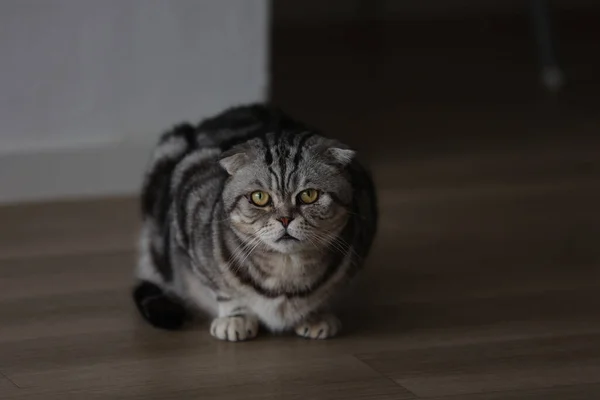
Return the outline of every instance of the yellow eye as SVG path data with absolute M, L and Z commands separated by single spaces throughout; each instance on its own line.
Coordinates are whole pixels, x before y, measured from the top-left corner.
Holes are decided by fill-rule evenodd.
M 256 191 L 251 193 L 250 198 L 251 196 L 251 201 L 256 205 L 260 207 L 263 207 L 269 204 L 270 200 L 270 196 L 268 193 L 261 191 Z
M 305 204 L 311 204 L 315 202 L 319 197 L 319 193 L 317 190 L 313 189 L 307 189 L 300 193 L 299 197 L 301 202 Z

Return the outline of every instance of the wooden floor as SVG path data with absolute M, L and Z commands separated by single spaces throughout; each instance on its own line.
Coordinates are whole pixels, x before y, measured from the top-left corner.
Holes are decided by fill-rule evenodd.
M 381 202 L 381 227 L 372 257 L 340 311 L 346 329 L 341 337 L 326 341 L 308 341 L 295 337 L 262 335 L 254 341 L 239 344 L 218 342 L 209 336 L 206 321 L 187 331 L 176 333 L 154 330 L 140 321 L 130 302 L 135 237 L 138 215 L 134 198 L 7 206 L 0 208 L 0 399 L 288 399 L 341 400 L 364 399 L 551 400 L 600 399 L 600 177 L 598 115 L 561 104 L 539 106 L 537 94 L 513 104 L 454 102 L 393 103 L 368 109 L 367 119 L 357 122 L 338 108 L 328 118 L 318 103 L 311 107 L 290 96 L 284 102 L 362 145 L 375 171 Z M 399 134 L 385 139 L 371 125 Z M 527 103 L 536 110 L 527 113 Z
M 346 334 L 334 340 L 312 342 L 289 336 L 281 337 L 261 336 L 256 341 L 238 344 L 217 342 L 208 335 L 206 322 L 187 332 L 167 333 L 151 329 L 139 320 L 129 300 L 137 210 L 132 198 L 5 207 L 0 212 L 0 399 L 128 398 L 275 399 L 409 399 L 413 398 L 500 399 L 600 399 L 600 213 L 600 169 L 595 150 L 570 153 L 557 149 L 520 154 L 515 150 L 484 156 L 436 157 L 402 162 L 385 160 L 375 164 L 382 209 L 381 229 L 372 259 L 343 310 Z

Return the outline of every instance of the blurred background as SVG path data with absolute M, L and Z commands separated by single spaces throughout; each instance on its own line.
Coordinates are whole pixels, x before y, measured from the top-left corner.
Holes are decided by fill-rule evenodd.
M 177 389 L 208 398 L 234 398 L 241 393 L 276 399 L 294 395 L 318 399 L 451 397 L 462 400 L 507 399 L 600 399 L 600 160 L 600 2 L 592 0 L 328 0 L 164 0 L 4 0 L 0 2 L 0 226 L 0 394 L 47 399 L 74 390 L 83 395 L 167 397 Z M 135 253 L 133 245 L 139 220 L 136 196 L 149 152 L 161 132 L 181 120 L 196 122 L 229 106 L 250 101 L 273 101 L 293 115 L 355 146 L 374 172 L 379 192 L 381 215 L 380 232 L 366 269 L 342 312 L 348 335 L 336 341 L 311 345 L 283 338 L 260 339 L 255 346 L 234 348 L 212 342 L 204 326 L 173 339 L 148 329 L 137 321 L 128 298 Z M 173 361 L 171 374 L 160 373 L 165 358 Z M 291 361 L 309 366 L 298 371 Z
M 597 18 L 600 7 L 594 0 L 517 1 L 463 0 L 384 1 L 380 0 L 289 1 L 229 0 L 178 1 L 7 0 L 0 3 L 0 50 L 2 54 L 0 128 L 0 202 L 132 193 L 139 187 L 139 176 L 152 143 L 160 132 L 178 120 L 197 121 L 232 104 L 267 99 L 361 148 L 363 153 L 405 156 L 408 148 L 426 142 L 426 149 L 488 145 L 492 148 L 508 142 L 525 142 L 530 136 L 546 140 L 567 128 L 572 141 L 594 129 L 598 82 Z M 543 70 L 552 68 L 549 84 L 544 87 Z

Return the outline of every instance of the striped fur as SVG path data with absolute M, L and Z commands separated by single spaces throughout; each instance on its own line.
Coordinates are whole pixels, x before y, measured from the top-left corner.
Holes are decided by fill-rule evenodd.
M 375 190 L 370 175 L 354 157 L 354 152 L 336 141 L 327 138 L 314 129 L 292 119 L 277 109 L 261 105 L 250 105 L 230 109 L 195 126 L 185 124 L 177 126 L 162 136 L 153 154 L 144 182 L 141 202 L 143 221 L 140 242 L 135 301 L 142 315 L 156 327 L 178 329 L 193 310 L 202 309 L 214 317 L 210 332 L 217 338 L 234 341 L 249 339 L 257 335 L 259 323 L 272 331 L 295 330 L 298 335 L 313 338 L 331 337 L 339 331 L 339 321 L 327 311 L 328 302 L 356 272 L 369 252 L 376 231 L 377 217 Z M 250 202 L 250 193 L 257 190 L 268 193 L 272 200 L 266 207 L 258 207 Z M 298 196 L 305 189 L 316 189 L 321 195 L 313 205 L 302 204 Z M 290 225 L 283 226 L 286 217 Z

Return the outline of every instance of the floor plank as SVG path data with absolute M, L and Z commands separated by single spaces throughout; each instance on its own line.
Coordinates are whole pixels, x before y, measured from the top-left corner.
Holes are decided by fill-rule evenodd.
M 363 354 L 358 357 L 377 370 L 385 374 L 416 394 L 425 397 L 443 396 L 542 388 L 563 385 L 600 383 L 600 336 L 596 334 L 591 335 L 518 341 L 509 341 L 502 343 L 484 344 L 425 349 L 412 351 Z
M 19 388 L 12 382 L 1 374 L 0 375 L 0 398 L 21 392 L 21 389 Z
M 285 382 L 281 385 L 274 384 L 266 385 L 259 383 L 241 387 L 228 385 L 217 387 L 194 387 L 171 385 L 160 387 L 153 385 L 146 385 L 92 389 L 68 391 L 40 391 L 24 389 L 19 392 L 10 393 L 2 399 L 43 400 L 61 400 L 66 398 L 99 399 L 116 398 L 139 399 L 194 399 L 239 400 L 249 399 L 258 400 L 275 400 L 284 399 L 300 400 L 308 398 L 318 400 L 342 400 L 352 398 L 368 400 L 398 400 L 414 398 L 396 385 L 383 378 L 362 380 L 355 380 L 342 383 L 329 383 L 317 385 L 298 385 Z
M 41 207 L 37 204 L 13 205 L 0 207 L 0 218 L 5 229 L 0 229 L 0 260 L 36 256 L 50 256 L 77 253 L 91 253 L 130 250 L 135 242 L 135 230 L 139 223 L 139 214 L 136 201 L 129 198 L 102 199 L 86 201 L 83 207 L 76 201 L 68 201 L 52 203 Z M 93 215 L 93 223 L 89 219 Z
M 592 400 L 600 398 L 600 385 L 594 384 L 588 385 L 560 386 L 545 389 L 521 391 L 506 391 L 480 394 L 470 395 L 446 396 L 436 399 L 441 400 Z
M 7 301 L 14 301 L 51 296 L 82 294 L 93 291 L 120 289 L 131 286 L 131 279 L 135 262 L 135 256 L 131 246 L 124 252 L 113 252 L 87 253 L 74 245 L 70 251 L 75 253 L 51 256 L 42 256 L 24 257 L 7 260 L 0 260 L 0 300 Z M 22 290 L 25 286 L 29 290 Z
M 180 355 L 176 357 L 147 357 L 127 362 L 114 361 L 85 366 L 32 373 L 10 374 L 11 379 L 24 390 L 49 392 L 54 391 L 80 391 L 84 393 L 91 391 L 114 395 L 125 392 L 141 393 L 170 392 L 171 397 L 184 387 L 185 392 L 198 392 L 204 398 L 233 398 L 251 393 L 254 398 L 278 398 L 292 394 L 299 398 L 303 395 L 311 397 L 329 399 L 342 399 L 344 395 L 363 395 L 370 399 L 396 399 L 413 398 L 412 394 L 382 377 L 364 364 L 350 356 L 312 358 L 310 365 L 301 368 L 294 359 L 272 358 L 223 357 L 212 358 L 210 362 L 202 357 Z M 355 382 L 348 387 L 344 386 L 349 382 Z

